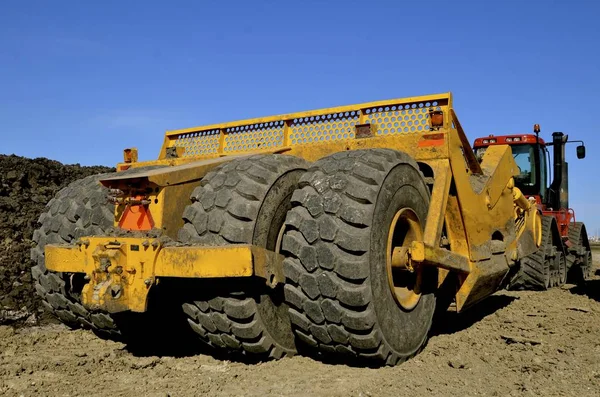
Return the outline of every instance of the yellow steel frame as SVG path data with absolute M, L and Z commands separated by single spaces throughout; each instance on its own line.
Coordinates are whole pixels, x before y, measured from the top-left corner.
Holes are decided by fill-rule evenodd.
M 347 150 L 345 143 L 350 141 L 342 135 L 353 136 L 352 125 L 367 123 L 376 126 L 380 136 L 393 138 L 388 142 L 397 141 L 400 135 L 404 138 L 414 137 L 413 141 L 418 141 L 419 132 L 426 132 L 427 126 L 425 122 L 427 110 L 431 107 L 447 110 L 452 107 L 452 93 L 438 94 L 394 99 L 301 112 L 229 122 L 168 131 L 165 136 L 158 160 L 133 163 L 119 163 L 118 169 L 133 168 L 148 165 L 178 165 L 195 161 L 233 155 L 267 153 L 283 153 L 309 156 L 306 158 L 314 160 L 331 150 Z M 338 124 L 350 119 L 347 115 L 353 112 L 356 116 L 344 127 L 344 132 L 321 134 L 324 140 L 317 140 L 312 136 L 308 137 L 309 143 L 293 139 L 295 121 L 306 119 L 308 128 L 316 124 L 317 120 L 310 121 L 310 118 L 323 117 L 325 124 L 330 123 L 332 119 L 326 117 L 334 115 L 340 115 Z M 267 125 L 271 123 L 282 123 L 281 138 L 269 146 L 236 149 L 229 150 L 228 141 L 235 136 L 243 135 L 244 131 L 259 133 L 266 130 L 271 131 Z M 203 141 L 212 139 L 208 133 L 218 134 L 218 139 L 211 140 L 211 145 L 217 147 L 198 154 L 183 153 L 183 157 L 167 158 L 167 149 L 178 146 L 178 140 Z M 390 112 L 399 112 L 387 118 L 396 117 L 395 121 L 378 121 L 379 117 Z M 444 124 L 450 123 L 450 115 L 446 110 Z M 314 148 L 317 154 L 311 155 L 305 148 Z M 402 133 L 391 134 L 391 129 L 402 129 Z M 384 135 L 385 129 L 390 129 L 390 134 Z M 331 139 L 327 141 L 327 134 Z M 416 124 L 417 119 L 420 123 Z
M 241 127 L 249 127 L 258 131 L 265 130 L 271 130 L 268 125 L 274 123 L 282 124 L 282 139 L 270 149 L 263 149 L 268 152 L 276 150 L 286 151 L 291 150 L 296 146 L 307 146 L 306 142 L 294 142 L 292 126 L 296 120 L 334 115 L 344 115 L 341 120 L 350 120 L 349 115 L 354 112 L 356 123 L 362 124 L 368 121 L 371 115 L 384 112 L 386 108 L 397 107 L 401 105 L 416 105 L 416 108 L 404 109 L 404 117 L 413 116 L 405 111 L 423 110 L 425 111 L 429 108 L 424 104 L 437 102 L 435 107 L 440 106 L 451 107 L 451 93 L 432 95 L 371 102 L 361 104 L 327 108 L 302 112 L 230 122 L 170 131 L 166 133 L 164 143 L 160 153 L 159 159 L 166 159 L 166 149 L 175 145 L 178 138 L 184 135 L 205 133 L 209 131 L 218 131 L 219 135 L 217 151 L 212 156 L 262 151 L 256 148 L 243 148 L 236 150 L 227 151 L 227 142 L 229 137 L 240 132 L 235 131 Z M 403 127 L 408 128 L 407 133 L 413 125 Z M 308 120 L 310 125 L 316 124 L 317 120 L 312 123 Z M 324 118 L 325 122 L 332 119 Z M 374 109 L 383 111 L 373 112 Z M 384 124 L 380 122 L 370 124 Z M 422 108 L 417 106 L 423 104 Z
M 125 189 L 134 182 L 159 186 L 158 203 L 151 210 L 158 220 L 157 227 L 174 236 L 183 209 L 186 196 L 207 172 L 225 161 L 258 153 L 285 153 L 313 161 L 335 152 L 371 148 L 389 148 L 405 152 L 418 162 L 423 171 L 434 176 L 429 212 L 425 225 L 423 242 L 417 242 L 405 254 L 413 257 L 413 262 L 438 266 L 441 284 L 450 271 L 459 273 L 459 283 L 456 299 L 459 310 L 494 292 L 516 259 L 532 252 L 536 247 L 530 241 L 536 241 L 533 209 L 515 210 L 515 198 L 520 195 L 511 180 L 519 172 L 507 145 L 488 147 L 481 164 L 477 162 L 452 106 L 452 95 L 448 93 L 382 101 L 205 126 L 167 132 L 159 159 L 153 162 L 123 163 L 118 166 L 170 165 L 170 167 L 113 177 L 102 181 L 106 186 Z M 153 259 L 152 277 L 230 277 L 254 275 L 262 268 L 256 254 L 243 253 L 234 247 L 217 248 L 193 247 L 178 250 L 168 247 Z M 48 247 L 51 270 L 72 272 L 83 271 L 89 275 L 98 274 L 99 260 L 80 247 L 75 248 Z M 370 137 L 356 136 L 354 128 L 370 123 Z M 281 135 L 257 143 L 256 137 L 262 131 L 273 136 L 274 124 Z M 434 125 L 429 117 L 429 111 L 442 111 L 443 123 Z M 443 228 L 448 239 L 449 249 L 439 249 Z M 168 149 L 174 146 L 181 157 L 167 158 Z M 87 293 L 85 303 L 105 305 Z M 118 254 L 128 262 L 143 254 Z M 194 153 L 186 153 L 179 145 L 182 139 L 187 140 L 186 148 L 192 148 Z M 127 241 L 128 246 L 143 244 L 142 239 Z M 526 221 L 516 226 L 515 216 L 524 216 Z M 95 250 L 107 241 L 94 239 Z M 105 281 L 89 283 L 97 288 Z M 178 192 L 169 198 L 165 196 L 168 191 Z M 84 259 L 87 267 L 75 264 Z M 226 255 L 240 255 L 238 261 Z M 133 307 L 141 311 L 142 305 L 137 303 Z M 307 126 L 298 127 L 299 120 Z
M 112 313 L 128 310 L 136 312 L 145 312 L 147 307 L 149 289 L 162 277 L 199 278 L 241 277 L 257 276 L 263 278 L 269 286 L 273 287 L 284 280 L 282 268 L 283 256 L 255 246 L 247 245 L 232 245 L 224 247 L 186 247 L 170 246 L 164 247 L 158 239 L 99 237 L 85 238 L 79 245 L 47 245 L 45 249 L 45 264 L 48 270 L 57 272 L 84 273 L 90 278 L 90 282 L 85 285 L 82 292 L 82 303 L 87 307 L 93 309 L 102 309 Z

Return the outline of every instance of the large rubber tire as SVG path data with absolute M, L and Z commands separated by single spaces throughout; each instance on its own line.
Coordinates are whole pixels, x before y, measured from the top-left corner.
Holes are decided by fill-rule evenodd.
M 593 265 L 592 256 L 586 229 L 584 224 L 580 222 L 574 222 L 569 225 L 568 239 L 571 244 L 566 256 L 568 273 L 566 281 L 580 285 L 584 285 L 586 281 L 591 277 L 592 265 Z
M 558 229 L 555 218 L 551 216 L 542 216 L 542 241 L 541 245 L 537 251 L 521 260 L 518 270 L 508 284 L 508 289 L 515 290 L 546 290 L 551 287 L 563 284 L 566 264 L 565 264 L 563 247 L 558 234 Z
M 566 253 L 562 238 L 555 218 L 551 217 L 553 220 L 551 225 L 552 239 L 552 247 L 548 260 L 549 258 L 551 264 L 550 269 L 551 273 L 550 284 L 550 288 L 565 285 L 567 278 L 567 270 Z
M 290 206 L 291 196 L 308 164 L 303 160 L 289 155 L 258 155 L 247 158 L 231 161 L 210 171 L 191 195 L 192 204 L 185 209 L 183 217 L 185 223 L 179 234 L 179 240 L 184 243 L 215 246 L 242 243 L 253 244 L 275 251 L 280 231 Z M 281 285 L 274 289 L 268 288 L 264 280 L 244 279 L 208 280 L 201 285 L 194 300 L 182 305 L 190 325 L 206 344 L 256 358 L 278 358 L 296 353 L 294 336 L 292 332 Z
M 429 191 L 415 161 L 405 153 L 384 149 L 370 149 L 335 153 L 316 162 L 300 180 L 300 188 L 292 197 L 293 208 L 288 214 L 282 248 L 286 254 L 284 269 L 286 275 L 285 296 L 289 306 L 294 331 L 298 338 L 322 354 L 366 360 L 373 365 L 394 365 L 417 354 L 426 343 L 436 305 L 435 291 L 437 283 L 437 270 L 426 267 L 421 298 L 412 310 L 405 310 L 397 304 L 388 280 L 386 256 L 388 234 L 393 217 L 401 208 L 411 208 L 424 226 L 429 204 Z
M 564 250 L 563 250 L 556 252 L 554 265 L 557 270 L 555 282 L 552 286 L 557 287 L 564 285 L 567 280 L 567 267 L 566 256 Z
M 50 272 L 45 267 L 44 247 L 48 244 L 61 244 L 70 243 L 83 236 L 104 235 L 107 229 L 112 228 L 114 216 L 112 206 L 107 203 L 106 189 L 98 181 L 107 174 L 90 176 L 72 183 L 60 191 L 47 205 L 46 212 L 42 213 L 38 221 L 41 226 L 33 233 L 34 246 L 31 250 L 31 258 L 33 262 L 32 273 L 37 293 L 42 299 L 42 304 L 65 324 L 74 328 L 81 327 L 95 331 L 100 336 L 120 339 L 121 334 L 112 316 L 105 312 L 88 310 L 80 304 L 80 292 L 84 285 L 83 274 L 60 273 Z

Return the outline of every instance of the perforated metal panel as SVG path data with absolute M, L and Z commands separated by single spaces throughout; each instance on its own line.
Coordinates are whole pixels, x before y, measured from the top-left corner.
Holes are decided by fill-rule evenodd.
M 343 112 L 293 119 L 290 128 L 290 135 L 289 137 L 291 145 L 300 145 L 320 142 L 324 142 L 352 138 L 355 136 L 355 125 L 358 124 L 359 116 L 359 112 L 355 111 Z
M 275 149 L 280 147 L 318 144 L 355 138 L 356 124 L 374 124 L 377 136 L 425 133 L 429 128 L 429 110 L 447 110 L 451 103 L 451 94 L 436 95 L 375 102 L 265 118 L 248 120 L 232 123 L 218 124 L 190 129 L 167 132 L 167 142 L 165 147 L 174 146 L 186 148 L 183 157 L 197 157 L 233 154 Z
M 417 133 L 424 132 L 429 130 L 428 112 L 429 108 L 433 107 L 437 110 L 441 109 L 436 101 L 432 102 L 422 102 L 407 104 L 403 104 L 381 107 L 377 107 L 369 108 L 364 111 L 365 117 L 365 123 L 373 124 L 377 126 L 377 135 L 383 135 L 407 133 Z
M 181 147 L 186 148 L 183 156 L 187 157 L 218 153 L 219 147 L 220 130 L 218 129 L 187 133 L 176 136 L 172 146 Z
M 252 124 L 226 128 L 225 131 L 225 137 L 224 152 L 242 152 L 275 147 L 283 145 L 284 129 L 285 122 L 283 120 L 279 121 L 264 123 L 256 123 Z

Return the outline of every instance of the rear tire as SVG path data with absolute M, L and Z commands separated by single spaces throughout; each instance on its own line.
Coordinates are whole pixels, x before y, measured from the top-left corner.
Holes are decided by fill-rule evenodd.
M 80 302 L 80 294 L 84 285 L 83 274 L 75 273 L 61 273 L 49 272 L 45 266 L 44 247 L 48 244 L 64 244 L 71 243 L 81 237 L 95 235 L 105 235 L 107 230 L 113 226 L 114 216 L 111 205 L 107 204 L 107 190 L 98 181 L 109 174 L 90 176 L 72 183 L 63 189 L 48 203 L 46 212 L 42 213 L 38 221 L 41 226 L 33 233 L 34 246 L 31 250 L 31 258 L 34 263 L 32 270 L 36 292 L 42 299 L 42 304 L 65 324 L 73 328 L 81 327 L 92 330 L 101 336 L 120 340 L 121 334 L 112 315 L 101 311 L 89 311 Z
M 592 255 L 586 229 L 584 224 L 580 222 L 574 222 L 569 225 L 568 239 L 571 244 L 566 255 L 567 267 L 568 270 L 567 277 L 568 282 L 580 285 L 584 285 L 586 281 L 591 277 L 592 263 Z
M 556 265 L 558 270 L 558 274 L 557 276 L 558 278 L 556 287 L 557 286 L 561 286 L 565 284 L 567 280 L 567 268 L 566 257 L 564 253 L 565 252 L 559 251 L 555 259 L 556 261 Z
M 279 233 L 290 205 L 290 198 L 307 166 L 304 160 L 289 155 L 259 155 L 224 163 L 207 174 L 192 194 L 192 204 L 185 209 L 183 216 L 185 224 L 179 232 L 179 240 L 184 243 L 214 246 L 243 243 L 256 245 L 276 252 Z M 259 358 L 278 358 L 296 353 L 295 342 L 283 297 L 283 289 L 281 285 L 274 289 L 269 288 L 264 280 L 250 279 L 223 279 L 219 280 L 202 280 L 195 293 L 195 298 L 182 305 L 191 328 L 210 346 Z
M 299 188 L 292 197 L 293 208 L 288 214 L 282 248 L 286 253 L 284 269 L 286 275 L 285 298 L 289 305 L 293 329 L 298 338 L 321 354 L 343 356 L 370 360 L 373 365 L 394 365 L 417 354 L 425 346 L 436 306 L 437 271 L 433 268 L 424 268 L 421 278 L 421 294 L 412 308 L 406 308 L 398 303 L 402 300 L 392 287 L 387 258 L 391 240 L 397 239 L 396 232 L 390 232 L 398 214 L 405 210 L 424 227 L 429 205 L 429 191 L 415 161 L 404 153 L 386 149 L 369 149 L 335 153 L 316 162 L 301 179 Z M 407 300 L 411 301 L 411 289 L 407 287 Z
M 546 290 L 551 287 L 563 284 L 566 265 L 564 258 L 564 252 L 555 218 L 551 216 L 542 216 L 542 243 L 538 250 L 532 254 L 522 259 L 518 270 L 509 283 L 508 288 L 512 290 Z

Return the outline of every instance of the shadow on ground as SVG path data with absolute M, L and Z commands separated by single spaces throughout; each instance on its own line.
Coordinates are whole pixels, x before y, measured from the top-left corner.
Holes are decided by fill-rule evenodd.
M 593 280 L 589 280 L 585 282 L 585 285 L 581 286 L 575 286 L 569 289 L 571 293 L 579 295 L 584 295 L 596 301 L 600 302 L 600 279 L 595 279 Z M 596 275 L 600 275 L 600 270 L 596 270 Z
M 477 304 L 473 307 L 462 313 L 457 313 L 453 310 L 449 310 L 443 313 L 439 314 L 433 325 L 431 332 L 431 336 L 447 334 L 452 334 L 468 328 L 488 316 L 505 307 L 518 298 L 512 296 L 502 295 L 492 295 L 482 302 Z
M 140 333 L 138 338 L 134 338 L 133 343 L 129 343 L 125 349 L 135 356 L 168 356 L 181 357 L 197 355 L 208 355 L 217 359 L 226 360 L 248 364 L 252 364 L 269 359 L 265 357 L 261 359 L 240 354 L 228 354 L 200 343 L 198 336 L 189 333 L 189 327 L 182 327 L 182 322 L 170 320 L 172 321 L 160 321 L 149 327 L 143 327 L 151 332 Z M 505 307 L 518 298 L 506 295 L 493 295 L 461 314 L 451 310 L 438 314 L 434 322 L 430 335 L 433 336 L 456 333 L 472 326 L 486 317 Z M 342 365 L 354 367 L 377 367 L 381 365 L 363 360 L 355 360 L 351 357 L 340 357 L 321 354 L 305 346 L 298 344 L 299 354 L 332 365 Z M 162 327 L 162 333 L 158 330 Z

